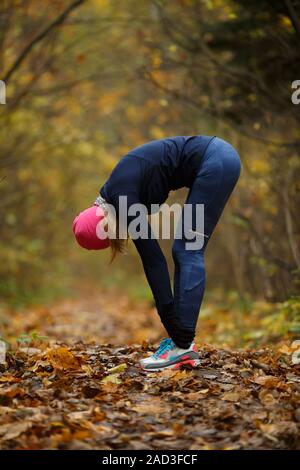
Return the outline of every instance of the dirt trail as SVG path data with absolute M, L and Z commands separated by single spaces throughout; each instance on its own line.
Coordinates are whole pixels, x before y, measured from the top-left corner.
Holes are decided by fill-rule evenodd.
M 200 344 L 201 366 L 195 370 L 167 371 L 156 374 L 144 373 L 136 367 L 137 361 L 150 346 L 144 341 L 147 337 L 153 342 L 157 341 L 162 333 L 159 321 L 147 305 L 136 306 L 125 297 L 112 294 L 96 298 L 92 294 L 84 299 L 62 302 L 50 308 L 43 307 L 14 312 L 6 326 L 8 334 L 36 330 L 38 335 L 21 337 L 21 343 L 7 355 L 7 364 L 1 365 L 0 384 L 0 448 L 5 449 L 236 449 L 299 449 L 300 397 L 299 365 L 291 364 L 292 351 L 288 346 L 273 350 L 262 349 L 257 351 L 228 350 Z M 46 334 L 50 339 L 39 338 Z

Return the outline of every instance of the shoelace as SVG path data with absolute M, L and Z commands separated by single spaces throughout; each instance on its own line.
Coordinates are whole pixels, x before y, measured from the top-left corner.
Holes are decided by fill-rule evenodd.
M 170 338 L 164 338 L 160 343 L 159 347 L 155 353 L 154 352 L 153 357 L 157 359 L 159 356 L 165 352 L 166 352 L 174 347 L 174 343 L 172 339 Z

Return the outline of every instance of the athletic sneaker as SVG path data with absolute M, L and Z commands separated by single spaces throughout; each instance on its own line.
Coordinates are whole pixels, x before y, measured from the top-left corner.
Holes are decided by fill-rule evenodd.
M 159 347 L 155 353 L 149 357 L 144 359 L 140 359 L 140 364 L 143 369 L 149 371 L 159 371 L 165 369 L 179 369 L 183 365 L 189 364 L 194 367 L 200 364 L 199 355 L 197 351 L 197 345 L 193 342 L 188 349 L 182 349 L 176 346 L 171 338 L 164 338 L 160 343 Z

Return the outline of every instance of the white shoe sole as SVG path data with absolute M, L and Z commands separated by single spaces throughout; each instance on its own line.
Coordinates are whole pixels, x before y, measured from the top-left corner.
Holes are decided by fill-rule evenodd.
M 141 367 L 143 371 L 149 372 L 153 372 L 162 371 L 168 369 L 178 369 L 178 371 L 181 367 L 182 366 L 187 365 L 191 365 L 193 368 L 198 366 L 199 364 L 200 366 L 200 360 L 198 359 L 190 359 L 188 360 L 179 362 L 174 364 L 158 367 L 152 367 L 154 368 L 148 367 L 144 367 L 142 363 L 140 363 L 140 367 Z

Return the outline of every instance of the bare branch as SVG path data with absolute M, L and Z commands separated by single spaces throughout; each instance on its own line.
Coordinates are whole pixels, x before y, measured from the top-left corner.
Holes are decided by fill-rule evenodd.
M 189 96 L 184 94 L 180 91 L 166 87 L 157 81 L 153 76 L 150 71 L 146 71 L 144 70 L 143 74 L 144 78 L 149 80 L 154 86 L 175 99 L 179 100 L 183 100 L 185 104 L 189 104 L 199 110 L 201 108 L 201 104 Z M 249 131 L 247 127 L 240 124 L 234 123 L 236 130 L 247 138 L 253 140 L 255 140 L 267 145 L 272 145 L 277 147 L 288 148 L 300 148 L 300 141 L 296 140 L 291 142 L 279 142 L 254 134 Z M 220 116 L 217 116 L 214 108 L 207 106 L 205 108 L 205 112 L 219 120 Z
M 264 258 L 270 262 L 271 262 L 290 274 L 295 267 L 295 266 L 288 263 L 284 260 L 277 257 L 273 255 L 268 246 L 260 235 L 258 231 L 256 230 L 255 225 L 251 219 L 243 214 L 239 211 L 232 213 L 237 217 L 243 221 L 247 223 L 249 229 L 258 245 L 261 247 Z
M 40 42 L 54 29 L 61 25 L 67 18 L 73 10 L 82 4 L 87 0 L 75 0 L 54 20 L 39 33 L 35 36 L 32 40 L 24 49 L 12 65 L 5 75 L 3 80 L 7 83 L 13 74 L 20 66 L 34 47 Z

